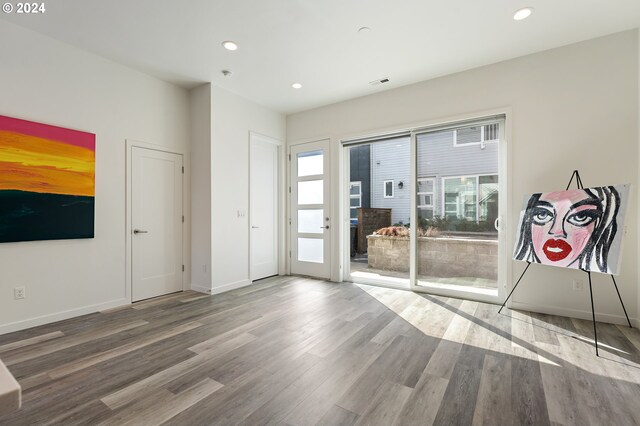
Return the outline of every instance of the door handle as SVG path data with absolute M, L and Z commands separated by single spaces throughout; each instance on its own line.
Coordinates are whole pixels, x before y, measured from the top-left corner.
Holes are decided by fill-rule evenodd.
M 251 226 L 252 229 L 257 229 L 260 227 L 258 226 Z
M 144 234 L 148 233 L 148 231 L 136 229 L 135 230 L 134 228 L 133 233 L 137 235 L 138 234 Z
M 324 226 L 319 227 L 322 229 L 328 229 L 331 227 L 328 225 Z
M 499 217 L 495 219 L 494 223 L 494 227 L 499 233 L 500 229 L 500 217 Z

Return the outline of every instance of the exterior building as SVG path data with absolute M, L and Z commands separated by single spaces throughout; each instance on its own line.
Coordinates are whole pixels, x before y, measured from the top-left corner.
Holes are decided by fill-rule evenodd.
M 371 207 L 371 164 L 370 145 L 367 144 L 353 147 L 349 150 L 350 166 L 350 217 L 353 224 L 357 220 L 357 208 L 367 208 Z
M 420 134 L 417 138 L 418 212 L 421 219 L 443 218 L 492 223 L 497 219 L 498 205 L 498 123 Z M 365 208 L 368 200 L 372 208 L 392 208 L 392 223 L 409 223 L 410 213 L 410 199 L 413 187 L 410 177 L 410 138 L 408 136 L 373 142 L 368 145 L 351 148 L 351 173 L 352 219 L 356 204 L 357 187 L 366 188 L 370 191 L 370 200 L 364 191 L 360 192 L 360 205 Z M 368 162 L 370 170 L 370 179 L 368 183 L 365 171 Z M 369 162 L 363 153 L 368 146 Z M 355 156 L 353 150 L 359 150 Z

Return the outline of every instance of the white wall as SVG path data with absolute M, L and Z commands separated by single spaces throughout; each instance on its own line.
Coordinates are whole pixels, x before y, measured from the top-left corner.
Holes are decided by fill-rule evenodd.
M 186 153 L 185 164 L 189 165 L 189 99 L 185 90 L 4 21 L 0 21 L 0 58 L 0 114 L 95 133 L 96 137 L 96 233 L 94 239 L 13 243 L 0 244 L 0 333 L 127 303 L 125 285 L 125 139 L 131 139 L 160 145 Z M 13 288 L 17 286 L 26 286 L 26 299 L 13 301 Z M 186 213 L 190 208 L 188 184 L 185 193 Z M 190 242 L 187 235 L 185 250 L 187 266 Z M 187 270 L 185 282 L 191 281 Z
M 285 140 L 285 119 L 283 115 L 263 107 L 234 94 L 214 86 L 212 90 L 212 142 L 211 146 L 212 212 L 212 268 L 214 272 L 212 282 L 212 293 L 217 293 L 250 284 L 249 273 L 249 133 L 254 132 L 280 140 Z M 244 217 L 238 217 L 238 211 L 245 213 Z M 194 268 L 202 267 L 194 263 Z
M 191 289 L 203 292 L 210 292 L 212 275 L 211 270 L 211 218 L 211 137 L 211 84 L 205 84 L 190 91 L 191 131 L 191 188 L 193 195 L 191 209 L 191 223 L 193 231 L 191 237 L 191 278 Z
M 509 209 L 510 223 L 515 227 L 523 197 L 531 192 L 564 189 L 573 169 L 579 169 L 586 186 L 638 182 L 638 123 L 639 119 L 638 32 L 633 30 L 523 57 L 288 116 L 287 121 L 287 142 L 291 143 L 331 137 L 336 150 L 342 137 L 373 134 L 377 131 L 404 128 L 407 123 L 432 123 L 481 111 L 506 109 L 510 111 L 508 118 L 512 132 L 507 136 L 510 148 L 512 173 Z M 514 306 L 540 311 L 590 318 L 589 292 L 572 290 L 572 279 L 586 279 L 585 273 L 534 264 L 514 296 Z M 638 237 L 637 222 L 638 216 L 637 189 L 632 187 L 621 275 L 617 281 L 631 317 L 638 317 Z M 602 320 L 621 321 L 622 312 L 610 279 L 594 273 L 594 294 L 596 311 L 604 314 Z M 514 283 L 525 264 L 514 261 L 511 279 Z M 513 235 L 508 245 L 513 248 Z

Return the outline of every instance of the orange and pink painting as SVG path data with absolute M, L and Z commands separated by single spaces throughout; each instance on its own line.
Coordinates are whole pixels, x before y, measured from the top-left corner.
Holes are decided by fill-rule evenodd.
M 94 238 L 95 155 L 95 134 L 37 123 L 0 115 L 0 242 L 87 238 Z

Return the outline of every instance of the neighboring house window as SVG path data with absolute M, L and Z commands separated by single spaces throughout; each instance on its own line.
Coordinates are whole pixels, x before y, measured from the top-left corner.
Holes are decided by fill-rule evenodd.
M 394 198 L 394 180 L 385 180 L 383 184 L 384 186 L 384 198 Z
M 357 209 L 363 206 L 361 202 L 362 200 L 361 182 L 359 181 L 355 181 L 350 183 L 350 219 L 357 219 Z
M 474 176 L 448 177 L 443 178 L 443 209 L 445 217 L 463 219 L 476 221 L 483 220 L 488 220 L 494 216 L 493 209 L 497 214 L 498 186 L 498 175 L 479 176 Z
M 429 219 L 433 219 L 434 202 L 435 182 L 435 178 L 418 178 L 418 193 L 417 191 L 418 199 L 418 212 L 420 218 Z
M 482 125 L 467 127 L 454 130 L 454 146 L 463 146 L 480 145 L 483 147 L 486 142 L 493 142 L 497 141 L 499 137 L 498 130 L 499 130 L 498 123 L 495 123 L 487 125 Z
M 485 176 L 479 176 L 478 191 L 478 220 L 485 220 L 494 221 L 498 216 L 498 206 L 499 196 L 498 175 L 489 175 Z

